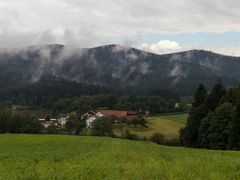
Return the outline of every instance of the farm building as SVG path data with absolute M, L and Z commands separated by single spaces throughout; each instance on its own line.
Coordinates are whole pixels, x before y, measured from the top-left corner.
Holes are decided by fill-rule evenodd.
M 100 112 L 96 112 L 91 110 L 87 112 L 81 116 L 81 119 L 86 119 L 86 125 L 87 127 L 91 127 L 92 122 L 99 118 L 103 117 L 104 115 Z
M 39 120 L 44 127 L 47 128 L 51 125 L 53 125 L 57 126 L 58 125 L 57 120 L 58 119 L 46 118 L 44 119 L 39 119 Z
M 65 126 L 67 122 L 69 117 L 67 116 L 69 115 L 62 115 L 57 118 L 50 118 L 48 115 L 46 118 L 42 118 L 38 119 L 45 128 L 47 128 L 51 125 L 62 127 L 64 127 Z
M 62 115 L 57 118 L 58 124 L 59 126 L 64 127 L 69 119 L 69 116 L 67 115 Z
M 83 114 L 81 118 L 84 119 L 82 118 L 86 119 L 86 123 L 87 127 L 91 127 L 92 122 L 93 122 L 98 119 L 102 117 L 113 117 L 111 118 L 115 121 L 112 123 L 118 123 L 118 120 L 122 118 L 126 118 L 126 120 L 130 121 L 134 119 L 138 118 L 138 112 L 134 111 L 127 111 L 109 110 L 99 110 L 93 111 L 91 110 L 84 114 Z

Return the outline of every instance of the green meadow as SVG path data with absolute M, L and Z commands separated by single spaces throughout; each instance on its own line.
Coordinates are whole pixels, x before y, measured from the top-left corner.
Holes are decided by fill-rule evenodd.
M 177 139 L 179 135 L 179 130 L 185 126 L 188 115 L 187 113 L 184 113 L 180 114 L 171 114 L 161 115 L 151 116 L 147 118 L 148 124 L 148 128 L 143 127 L 139 125 L 135 127 L 134 125 L 128 125 L 124 126 L 124 129 L 128 129 L 131 133 L 136 134 L 140 137 L 144 137 L 149 138 L 153 135 L 153 133 L 159 132 L 163 134 L 164 135 L 166 139 Z M 121 129 L 119 128 L 114 128 L 114 132 L 119 136 L 121 136 Z
M 177 113 L 175 114 L 169 114 L 163 115 L 159 115 L 159 118 L 170 120 L 185 124 L 186 124 L 187 119 L 189 114 L 187 113 Z
M 0 179 L 56 179 L 125 179 L 161 179 L 176 179 L 180 180 L 197 179 L 208 180 L 206 179 L 223 180 L 229 179 L 234 180 L 240 179 L 240 152 L 228 151 L 218 151 L 199 149 L 192 149 L 177 147 L 172 147 L 162 146 L 148 142 L 132 141 L 110 138 L 55 135 L 0 135 Z

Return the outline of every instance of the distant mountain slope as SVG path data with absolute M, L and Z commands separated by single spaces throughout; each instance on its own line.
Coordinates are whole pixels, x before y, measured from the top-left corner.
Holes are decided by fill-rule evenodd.
M 140 92 L 157 89 L 170 89 L 182 95 L 192 95 L 196 87 L 199 83 L 203 83 L 209 88 L 215 83 L 218 78 L 222 79 L 225 85 L 230 86 L 240 82 L 240 58 L 221 55 L 206 51 L 200 50 L 196 50 L 164 55 L 159 55 L 146 52 L 131 48 L 114 45 L 103 46 L 90 49 L 73 49 L 60 45 L 48 45 L 44 46 L 34 46 L 21 49 L 2 50 L 0 54 L 0 90 L 19 87 L 23 87 L 39 83 L 44 77 L 46 85 L 54 81 L 62 80 L 77 83 L 125 91 L 130 90 Z

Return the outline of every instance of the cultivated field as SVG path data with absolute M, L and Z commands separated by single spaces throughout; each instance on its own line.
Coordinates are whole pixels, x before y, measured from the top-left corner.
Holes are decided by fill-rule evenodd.
M 145 137 L 148 138 L 152 136 L 154 134 L 152 133 L 158 132 L 162 133 L 167 139 L 178 138 L 179 132 L 179 130 L 185 126 L 188 114 L 186 113 L 183 114 L 174 114 L 162 115 L 152 116 L 147 118 L 148 124 L 148 128 L 143 127 L 139 125 L 136 127 L 133 126 L 135 125 L 126 126 L 128 125 L 124 126 L 124 129 L 127 129 L 132 133 L 136 134 L 141 137 Z M 120 128 L 115 128 L 114 131 L 116 134 L 120 136 L 121 135 L 121 131 Z
M 50 135 L 0 135 L 0 179 L 69 179 L 155 179 L 204 179 L 202 180 L 211 179 L 224 180 L 228 179 L 235 180 L 240 179 L 240 152 L 228 151 L 215 151 L 192 149 L 161 146 L 148 142 L 142 142 L 108 138 L 92 137 L 67 136 L 59 135 L 54 136 Z

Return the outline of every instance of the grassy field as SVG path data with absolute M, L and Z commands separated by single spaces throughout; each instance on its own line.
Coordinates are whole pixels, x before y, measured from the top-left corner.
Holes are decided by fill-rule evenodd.
M 91 179 L 171 179 L 185 180 L 192 179 L 201 179 L 205 180 L 210 179 L 219 180 L 224 179 L 235 180 L 240 179 L 240 152 L 228 151 L 216 151 L 192 149 L 161 146 L 148 142 L 129 141 L 118 139 L 94 137 L 64 136 L 42 135 L 0 135 L 0 179 L 58 179 L 82 179 L 86 180 Z
M 160 118 L 174 121 L 181 123 L 186 124 L 187 118 L 188 117 L 188 113 L 181 113 L 179 114 L 175 114 L 161 115 L 159 116 Z
M 148 138 L 152 136 L 154 132 L 159 132 L 163 134 L 164 134 L 165 138 L 170 139 L 174 138 L 178 138 L 179 132 L 179 130 L 185 126 L 186 121 L 188 114 L 186 113 L 184 114 L 176 114 L 164 115 L 152 116 L 147 118 L 148 124 L 148 128 L 143 127 L 139 125 L 136 127 L 132 126 L 134 125 L 128 126 L 127 125 L 123 128 L 126 129 L 127 129 L 132 133 L 136 134 L 141 137 L 145 137 Z M 116 134 L 120 136 L 121 135 L 121 131 L 120 128 L 115 128 L 114 131 Z

